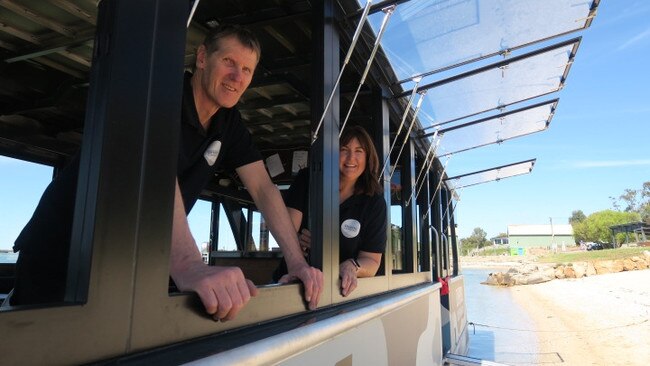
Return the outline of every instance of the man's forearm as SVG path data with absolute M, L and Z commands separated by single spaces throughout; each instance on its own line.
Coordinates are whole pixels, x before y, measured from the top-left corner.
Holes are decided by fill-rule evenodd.
M 271 232 L 278 242 L 281 248 L 289 269 L 296 265 L 307 264 L 299 244 L 297 233 L 279 192 L 275 186 L 271 185 L 259 198 L 258 206 L 264 217 Z
M 261 161 L 257 161 L 236 169 L 239 175 L 265 219 L 271 232 L 281 248 L 290 272 L 297 267 L 307 264 L 300 247 L 296 231 L 280 193 L 269 177 Z

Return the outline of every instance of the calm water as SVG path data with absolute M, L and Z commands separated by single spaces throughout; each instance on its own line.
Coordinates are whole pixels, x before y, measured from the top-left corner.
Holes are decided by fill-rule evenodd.
M 493 361 L 514 365 L 529 365 L 543 363 L 547 357 L 539 357 L 537 346 L 537 338 L 534 332 L 535 326 L 532 320 L 523 309 L 516 304 L 511 296 L 511 289 L 484 285 L 479 284 L 485 280 L 490 272 L 503 271 L 503 269 L 462 269 L 465 277 L 466 302 L 469 322 L 476 325 L 469 325 L 470 343 L 468 356 Z
M 0 252 L 0 263 L 15 263 L 17 259 L 18 255 L 18 253 L 6 253 L 2 252 L 1 254 Z

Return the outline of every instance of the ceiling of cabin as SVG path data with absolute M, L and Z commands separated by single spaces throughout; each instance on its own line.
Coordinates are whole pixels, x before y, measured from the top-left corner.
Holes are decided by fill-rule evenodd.
M 399 0 L 394 11 L 379 11 L 388 1 L 377 1 L 364 26 L 351 61 L 343 75 L 340 86 L 342 121 L 354 99 L 355 103 L 350 115 L 350 123 L 366 124 L 371 120 L 369 90 L 378 83 L 391 88 L 382 90 L 389 101 L 392 133 L 410 133 L 422 151 L 437 138 L 438 156 L 457 152 L 544 130 L 552 118 L 557 100 L 553 95 L 562 89 L 580 42 L 566 36 L 589 27 L 600 0 L 550 0 L 542 2 L 506 0 L 483 2 L 476 0 Z M 57 166 L 77 150 L 82 139 L 85 103 L 92 52 L 97 0 L 0 0 L 0 67 L 0 154 Z M 312 117 L 310 110 L 312 45 L 312 2 L 297 0 L 204 0 L 199 2 L 187 34 L 185 64 L 189 69 L 194 61 L 194 53 L 208 28 L 225 23 L 246 25 L 259 37 L 262 45 L 262 56 L 251 85 L 239 103 L 239 109 L 259 148 L 266 154 L 309 149 Z M 361 14 L 357 0 L 338 0 L 337 6 L 343 59 Z M 385 27 L 380 48 L 358 97 L 355 93 L 375 41 L 382 33 L 382 23 Z M 405 120 L 416 120 L 413 128 L 397 128 Z M 408 104 L 411 116 L 419 113 L 416 118 L 407 118 L 403 111 Z M 421 100 L 422 109 L 416 108 L 416 98 Z M 553 108 L 535 108 L 546 103 Z M 505 123 L 509 118 L 517 123 Z
M 80 147 L 83 131 L 84 112 L 97 11 L 95 0 L 0 0 L 0 57 L 4 62 L 0 62 L 0 154 L 52 165 L 60 164 Z M 312 50 L 311 35 L 311 6 L 309 1 L 291 0 L 256 0 L 252 1 L 200 1 L 188 30 L 185 63 L 188 69 L 193 65 L 195 52 L 207 30 L 217 24 L 239 24 L 247 26 L 259 37 L 262 47 L 262 56 L 252 83 L 239 104 L 240 112 L 261 151 L 307 149 L 310 142 L 310 84 Z M 341 83 L 343 112 L 346 101 L 345 90 L 354 90 L 357 86 L 351 81 L 360 79 L 354 68 L 349 68 Z M 351 118 L 359 120 L 367 119 L 367 102 L 360 96 Z

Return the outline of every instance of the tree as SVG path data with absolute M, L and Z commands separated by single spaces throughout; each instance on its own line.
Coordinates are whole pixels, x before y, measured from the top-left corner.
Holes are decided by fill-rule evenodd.
M 576 210 L 572 211 L 572 214 L 569 220 L 569 224 L 574 225 L 582 222 L 586 219 L 586 215 L 584 214 L 582 210 Z
M 650 224 L 650 181 L 643 183 L 641 189 L 636 190 L 632 189 L 625 189 L 624 193 L 617 198 L 611 197 L 613 208 L 618 211 L 639 213 L 640 219 Z
M 610 227 L 616 225 L 624 224 L 632 222 L 639 221 L 640 215 L 635 212 L 624 212 L 609 210 L 605 210 L 591 214 L 583 221 L 579 223 L 573 224 L 574 236 L 577 241 L 611 242 L 611 232 Z
M 487 238 L 487 234 L 482 228 L 476 227 L 473 231 L 469 237 L 462 239 L 462 252 L 468 253 L 472 250 L 483 247 L 490 244 L 490 242 Z

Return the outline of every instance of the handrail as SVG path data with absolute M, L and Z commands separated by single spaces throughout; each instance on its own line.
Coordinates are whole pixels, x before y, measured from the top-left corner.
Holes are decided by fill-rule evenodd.
M 432 244 L 431 242 L 430 245 L 430 250 L 429 254 L 431 258 L 432 257 L 433 251 L 435 248 L 438 248 L 440 243 L 439 238 L 439 233 L 435 227 L 433 226 L 435 225 L 429 225 L 430 230 L 433 230 L 435 233 L 435 238 L 436 244 L 434 248 Z M 431 260 L 430 265 L 430 270 L 432 273 L 432 278 L 435 278 L 435 275 L 433 273 L 433 263 Z M 437 255 L 436 258 L 437 260 Z
M 445 273 L 442 273 L 446 276 L 445 277 L 449 274 L 450 270 L 449 262 L 449 253 L 447 253 L 445 260 L 445 264 L 444 269 Z M 442 238 L 444 242 L 444 246 L 443 248 L 447 248 L 448 251 L 448 240 L 447 236 L 443 233 L 441 235 L 440 233 L 441 240 Z M 443 250 L 444 253 L 444 249 Z

